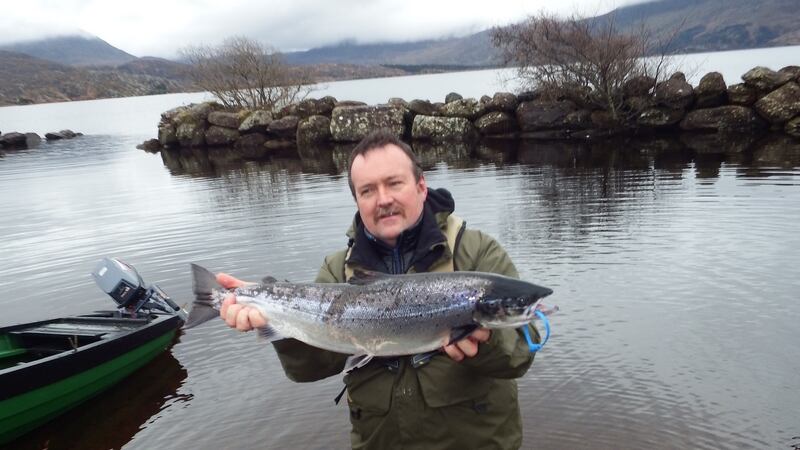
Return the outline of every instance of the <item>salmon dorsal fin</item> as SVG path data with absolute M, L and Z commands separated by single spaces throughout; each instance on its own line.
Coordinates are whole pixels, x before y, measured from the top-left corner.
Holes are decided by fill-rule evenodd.
M 349 284 L 356 285 L 363 285 L 370 284 L 381 279 L 386 278 L 392 276 L 390 275 L 375 271 L 356 269 L 352 277 L 348 281 Z

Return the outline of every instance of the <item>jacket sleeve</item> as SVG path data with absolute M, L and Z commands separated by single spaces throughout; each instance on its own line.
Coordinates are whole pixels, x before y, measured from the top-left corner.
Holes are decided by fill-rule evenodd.
M 292 338 L 275 341 L 273 345 L 288 378 L 297 382 L 311 382 L 339 374 L 343 371 L 348 355 L 338 353 L 317 348 Z M 321 283 L 338 282 L 330 266 L 330 259 L 326 258 L 315 281 Z
M 490 339 L 486 342 L 479 345 L 478 354 L 474 357 L 465 359 L 462 363 L 482 375 L 497 378 L 518 378 L 525 374 L 533 362 L 534 354 L 529 351 L 527 343 L 521 331 L 517 329 L 506 328 L 492 330 Z M 491 237 L 477 230 L 466 230 L 458 251 L 463 252 L 456 261 L 461 261 L 460 270 L 468 270 L 495 273 L 515 278 L 520 278 L 517 270 L 506 251 Z M 540 335 L 533 326 L 528 325 L 532 339 L 536 342 L 540 342 Z

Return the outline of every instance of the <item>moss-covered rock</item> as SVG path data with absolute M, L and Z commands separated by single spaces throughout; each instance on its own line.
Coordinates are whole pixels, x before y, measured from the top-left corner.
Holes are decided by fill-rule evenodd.
M 411 135 L 413 139 L 439 141 L 461 140 L 461 141 L 473 139 L 478 135 L 471 121 L 462 117 L 442 117 L 417 115 L 414 119 L 412 127 Z
M 338 106 L 332 111 L 330 128 L 332 140 L 339 142 L 352 142 L 359 141 L 371 131 L 382 128 L 400 137 L 404 135 L 404 109 L 389 105 L 380 105 L 376 106 Z
M 681 122 L 680 127 L 685 130 L 722 131 L 746 131 L 764 129 L 767 124 L 750 108 L 737 105 L 729 105 L 712 108 L 694 110 L 687 113 L 685 118 Z
M 760 99 L 754 105 L 759 114 L 771 123 L 776 124 L 782 124 L 800 114 L 800 85 L 794 82 L 788 82 Z

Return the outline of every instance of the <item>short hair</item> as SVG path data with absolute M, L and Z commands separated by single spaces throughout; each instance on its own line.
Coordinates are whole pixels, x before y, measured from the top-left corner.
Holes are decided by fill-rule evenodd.
M 386 129 L 378 129 L 367 134 L 356 146 L 351 152 L 348 161 L 348 181 L 349 187 L 354 198 L 356 195 L 351 173 L 354 160 L 360 155 L 365 155 L 370 151 L 381 148 L 391 144 L 396 146 L 402 150 L 411 161 L 412 171 L 416 182 L 419 182 L 423 174 L 422 166 L 419 159 L 413 150 L 408 144 L 404 142 L 393 133 Z

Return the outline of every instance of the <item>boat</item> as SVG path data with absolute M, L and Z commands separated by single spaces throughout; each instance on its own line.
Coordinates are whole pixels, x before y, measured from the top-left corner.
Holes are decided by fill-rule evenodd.
M 131 290 L 113 287 L 114 292 L 108 292 L 118 303 L 119 309 L 16 325 L 0 328 L 0 445 L 7 443 L 66 412 L 117 383 L 150 361 L 170 346 L 185 319 L 185 314 L 155 284 L 146 290 L 140 283 Z M 100 265 L 117 264 L 118 260 L 107 258 Z M 106 270 L 112 276 L 118 276 L 120 271 Z M 126 264 L 122 270 L 134 269 Z M 119 283 L 130 285 L 129 279 Z

